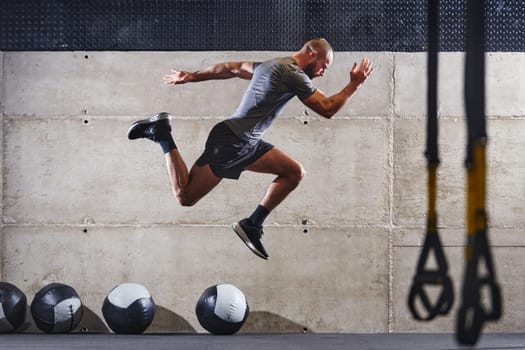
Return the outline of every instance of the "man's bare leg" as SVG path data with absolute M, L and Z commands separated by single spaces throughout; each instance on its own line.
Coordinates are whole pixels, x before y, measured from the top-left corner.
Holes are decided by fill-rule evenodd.
M 194 165 L 189 173 L 172 137 L 170 121 L 171 117 L 168 113 L 162 112 L 151 117 L 133 123 L 128 130 L 128 139 L 133 140 L 143 138 L 149 139 L 159 144 L 165 155 L 165 159 L 169 178 L 173 192 L 180 204 L 184 206 L 189 206 L 193 205 L 205 195 L 211 191 L 222 179 L 215 176 L 208 165 L 200 166 Z
M 201 166 L 195 164 L 189 173 L 186 164 L 182 158 L 178 149 L 173 149 L 165 154 L 165 158 L 167 170 L 173 193 L 181 205 L 186 206 L 192 206 L 213 189 L 222 179 L 214 174 L 208 164 Z
M 268 211 L 272 211 L 276 207 L 297 187 L 304 175 L 304 170 L 300 163 L 295 160 L 279 149 L 274 147 L 255 162 L 246 168 L 248 170 L 263 173 L 270 173 L 278 176 L 270 185 L 260 203 L 260 205 L 264 206 Z
M 260 203 L 249 218 L 246 218 L 232 225 L 234 231 L 255 254 L 264 259 L 268 259 L 268 254 L 265 249 L 262 238 L 263 233 L 262 226 L 263 222 L 272 210 L 284 200 L 298 185 L 304 175 L 304 170 L 299 163 L 282 151 L 276 148 L 273 148 L 245 169 L 262 173 L 270 173 L 278 176 L 270 185 Z

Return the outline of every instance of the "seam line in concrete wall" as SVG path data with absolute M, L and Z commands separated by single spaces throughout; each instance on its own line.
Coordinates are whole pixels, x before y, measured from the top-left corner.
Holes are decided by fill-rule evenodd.
M 0 154 L 0 167 L 2 170 L 0 189 L 0 193 L 2 193 L 2 198 L 0 204 L 0 217 L 3 217 L 3 198 L 5 198 L 4 193 L 4 185 L 5 181 L 4 176 L 4 158 L 5 160 L 4 153 L 5 148 L 4 141 L 5 137 L 4 132 L 4 124 L 3 89 L 3 83 L 0 83 L 0 128 L 1 130 L 0 139 L 1 137 L 0 144 L 2 148 Z M 5 276 L 4 269 L 4 258 L 5 254 L 3 234 L 3 219 L 0 223 L 0 279 L 4 280 Z M 1 50 L 0 53 L 0 82 L 3 82 L 4 72 L 3 60 L 4 54 Z
M 97 228 L 109 227 L 107 228 L 130 227 L 142 228 L 153 227 L 170 227 L 174 226 L 183 227 L 231 227 L 231 224 L 212 224 L 184 223 L 159 223 L 115 224 L 83 224 L 61 223 L 18 223 L 10 221 L 10 217 L 3 217 L 3 221 L 2 225 L 5 227 L 61 227 L 82 228 L 86 227 Z M 307 227 L 312 229 L 319 228 L 343 228 L 366 229 L 377 229 L 390 230 L 391 226 L 379 225 L 350 225 L 346 226 L 338 225 L 326 225 L 324 224 L 315 226 L 311 225 Z M 304 225 L 300 224 L 295 225 L 291 224 L 269 224 L 264 227 L 301 228 L 304 228 Z
M 3 281 L 5 280 L 5 262 L 4 264 L 5 249 L 4 234 L 3 225 L 0 224 L 0 280 Z
M 487 120 L 522 120 L 525 116 L 525 115 L 514 115 L 510 116 L 510 115 L 506 116 L 496 115 L 486 115 Z M 398 120 L 427 120 L 426 116 L 401 116 L 399 115 L 394 117 Z M 464 120 L 466 116 L 462 115 L 447 115 L 449 116 L 440 115 L 438 120 L 452 120 L 452 121 L 461 119 Z M 371 117 L 360 117 L 364 119 L 369 118 L 373 118 Z
M 487 227 L 490 229 L 525 229 L 525 225 L 518 224 L 516 225 L 493 225 L 489 224 Z M 397 225 L 392 227 L 394 229 L 405 229 L 409 230 L 416 229 L 426 229 L 426 225 Z M 438 226 L 438 229 L 456 230 L 465 229 L 465 225 L 457 225 L 449 224 L 451 225 L 442 226 Z
M 7 119 L 26 120 L 74 120 L 79 119 L 102 120 L 128 120 L 131 122 L 135 121 L 139 118 L 142 118 L 146 116 L 119 116 L 79 114 L 77 115 L 53 116 L 40 115 L 36 116 L 24 114 L 10 114 L 5 116 Z M 387 116 L 343 116 L 345 115 L 332 118 L 332 120 L 384 120 L 391 117 Z M 221 120 L 229 118 L 229 116 L 177 116 L 172 117 L 176 120 Z M 296 119 L 302 121 L 305 119 L 304 115 L 290 115 L 286 116 L 279 116 L 278 120 L 281 119 Z M 309 121 L 320 120 L 325 120 L 323 117 L 314 115 L 307 117 Z M 419 117 L 407 117 L 411 119 L 416 119 Z
M 495 248 L 521 248 L 525 247 L 525 244 L 504 244 L 500 245 L 496 244 L 490 244 L 490 247 Z M 421 248 L 422 246 L 423 245 L 411 244 L 395 244 L 394 247 L 413 248 Z M 464 248 L 468 245 L 464 244 L 442 244 L 442 247 L 447 248 Z
M 393 221 L 394 189 L 394 122 L 395 116 L 394 112 L 395 94 L 394 96 L 395 82 L 395 66 L 394 55 L 390 53 L 391 69 L 391 75 L 390 82 L 391 86 L 390 91 L 390 109 L 388 112 L 389 123 L 388 130 L 389 135 L 388 160 L 388 165 L 387 176 L 389 184 L 388 194 L 389 218 L 388 224 L 389 228 L 388 233 L 389 237 L 388 238 L 388 332 L 391 333 L 394 331 L 394 294 L 393 296 L 394 282 L 393 280 L 394 276 L 394 259 L 393 254 L 394 252 Z

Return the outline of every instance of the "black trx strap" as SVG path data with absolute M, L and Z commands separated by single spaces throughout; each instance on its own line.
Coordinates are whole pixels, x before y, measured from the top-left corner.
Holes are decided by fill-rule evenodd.
M 485 0 L 467 0 L 467 45 L 465 79 L 465 94 L 468 136 L 466 164 L 467 176 L 467 244 L 465 253 L 466 263 L 462 293 L 462 303 L 458 311 L 456 334 L 458 341 L 462 344 L 474 345 L 478 339 L 484 322 L 488 320 L 498 320 L 501 315 L 501 301 L 500 288 L 496 281 L 487 235 L 487 216 L 485 208 L 486 188 L 486 144 L 487 140 L 485 120 L 484 91 L 484 36 Z M 485 263 L 484 274 L 480 274 L 479 268 L 482 261 Z M 488 300 L 482 300 L 481 295 L 489 296 Z M 489 293 L 480 293 L 484 287 Z
M 430 320 L 440 314 L 447 314 L 452 306 L 454 298 L 452 281 L 447 273 L 448 269 L 447 263 L 439 237 L 437 227 L 436 199 L 437 195 L 437 169 L 439 165 L 438 144 L 437 99 L 438 40 L 439 26 L 439 0 L 428 0 L 428 39 L 429 43 L 427 59 L 427 80 L 428 84 L 427 91 L 427 139 L 426 152 L 428 175 L 428 207 L 427 230 L 423 247 L 418 262 L 416 272 L 413 278 L 408 300 L 409 309 L 416 320 Z M 441 291 L 436 301 L 432 303 L 425 289 L 428 285 L 441 287 Z M 433 250 L 437 265 L 437 269 L 429 269 L 425 267 L 428 257 Z M 425 310 L 422 314 L 416 306 L 418 299 Z

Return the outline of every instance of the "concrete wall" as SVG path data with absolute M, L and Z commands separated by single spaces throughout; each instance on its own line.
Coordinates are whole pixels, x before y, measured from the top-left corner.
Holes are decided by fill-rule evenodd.
M 248 59 L 259 60 L 287 53 L 263 52 L 52 52 L 6 52 L 0 54 L 3 128 L 1 265 L 2 279 L 13 282 L 27 293 L 29 299 L 48 282 L 63 282 L 75 287 L 88 311 L 81 327 L 105 332 L 101 311 L 103 299 L 116 284 L 129 281 L 146 285 L 160 307 L 150 331 L 203 332 L 194 314 L 195 303 L 205 287 L 222 282 L 234 283 L 246 293 L 252 312 L 243 331 L 383 332 L 420 331 L 453 331 L 458 300 L 451 314 L 428 324 L 412 321 L 405 302 L 425 229 L 426 198 L 425 129 L 425 54 L 401 53 L 337 53 L 327 76 L 316 83 L 327 94 L 335 93 L 346 83 L 351 64 L 366 55 L 376 64 L 373 76 L 333 120 L 323 120 L 294 99 L 265 137 L 300 161 L 308 172 L 301 186 L 267 219 L 265 242 L 271 259 L 265 262 L 249 252 L 228 226 L 251 213 L 273 177 L 245 172 L 239 181 L 226 180 L 193 208 L 181 208 L 172 197 L 160 148 L 147 140 L 127 141 L 126 132 L 132 121 L 160 111 L 172 112 L 175 139 L 189 166 L 200 153 L 210 127 L 234 111 L 248 82 L 240 80 L 216 81 L 173 87 L 164 86 L 161 77 L 173 67 L 191 70 L 219 61 Z M 525 54 L 497 53 L 487 55 L 487 103 L 489 142 L 488 206 L 491 222 L 490 236 L 499 280 L 502 286 L 505 312 L 501 321 L 487 326 L 488 331 L 522 331 L 525 326 L 524 297 L 524 274 L 525 182 L 525 117 Z M 463 267 L 465 199 L 465 127 L 462 88 L 463 54 L 443 53 L 440 57 L 440 135 L 442 163 L 439 174 L 439 223 L 459 301 Z

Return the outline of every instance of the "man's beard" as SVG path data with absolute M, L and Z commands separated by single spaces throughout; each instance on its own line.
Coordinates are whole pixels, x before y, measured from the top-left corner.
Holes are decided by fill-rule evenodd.
M 315 70 L 315 62 L 311 62 L 313 63 L 308 64 L 303 71 L 308 75 L 310 79 L 312 79 L 316 76 L 315 73 L 314 68 Z

